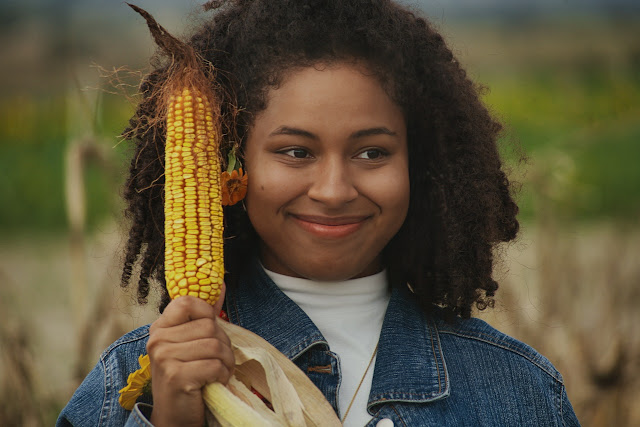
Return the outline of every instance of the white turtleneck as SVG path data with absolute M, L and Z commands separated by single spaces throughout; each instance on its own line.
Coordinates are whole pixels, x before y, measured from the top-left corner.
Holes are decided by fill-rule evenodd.
M 319 282 L 282 275 L 265 269 L 267 274 L 281 290 L 303 310 L 318 328 L 328 342 L 331 351 L 337 355 L 340 363 L 341 379 L 338 395 L 338 406 L 342 418 L 371 359 L 379 338 L 384 317 L 390 296 L 388 289 L 385 271 L 371 276 L 339 282 Z M 343 426 L 361 426 L 370 421 L 371 417 L 367 412 L 366 407 L 371 387 L 375 362 L 375 358 L 356 396 Z

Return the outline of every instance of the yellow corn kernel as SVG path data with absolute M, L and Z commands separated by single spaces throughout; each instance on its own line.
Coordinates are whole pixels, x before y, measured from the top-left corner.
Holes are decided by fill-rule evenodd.
M 196 90 L 184 88 L 181 92 L 171 97 L 167 113 L 167 133 L 165 154 L 165 276 L 169 295 L 173 298 L 186 295 L 198 296 L 211 304 L 215 303 L 220 293 L 224 275 L 223 250 L 223 220 L 221 200 L 219 150 L 213 111 L 208 100 Z

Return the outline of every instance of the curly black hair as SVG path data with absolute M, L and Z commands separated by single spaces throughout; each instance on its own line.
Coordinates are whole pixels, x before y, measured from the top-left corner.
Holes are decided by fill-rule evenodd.
M 227 0 L 207 3 L 212 14 L 188 41 L 200 57 L 214 65 L 217 72 L 211 76 L 221 95 L 226 147 L 237 143 L 242 148 L 255 115 L 266 107 L 268 91 L 282 83 L 289 71 L 321 62 L 359 61 L 366 64 L 405 114 L 408 132 L 410 191 L 410 206 L 404 224 L 384 250 L 383 257 L 392 285 L 409 285 L 427 314 L 440 305 L 449 316 L 470 317 L 474 304 L 479 310 L 493 305 L 493 297 L 498 286 L 492 275 L 495 245 L 514 239 L 518 231 L 517 206 L 510 191 L 512 186 L 502 168 L 497 142 L 502 127 L 490 114 L 479 98 L 480 88 L 469 79 L 441 36 L 426 19 L 389 0 Z M 133 281 L 134 266 L 139 262 L 138 299 L 143 304 L 149 294 L 150 279 L 162 287 L 161 312 L 170 299 L 164 287 L 163 179 L 164 127 L 153 120 L 158 100 L 153 91 L 166 77 L 166 67 L 158 66 L 142 84 L 143 97 L 125 135 L 136 144 L 124 195 L 128 205 L 126 213 L 132 220 L 122 279 L 124 287 Z M 258 238 L 242 208 L 237 205 L 225 208 L 225 264 L 227 285 L 232 286 L 249 253 L 256 251 Z

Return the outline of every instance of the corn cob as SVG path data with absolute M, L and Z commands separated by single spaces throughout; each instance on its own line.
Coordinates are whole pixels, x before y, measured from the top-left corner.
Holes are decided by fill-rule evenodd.
M 195 296 L 214 304 L 218 299 L 224 276 L 223 249 L 223 215 L 221 203 L 219 145 L 210 101 L 195 89 L 183 88 L 180 93 L 170 96 L 167 114 L 167 132 L 165 152 L 165 275 L 167 289 L 171 298 L 188 295 Z

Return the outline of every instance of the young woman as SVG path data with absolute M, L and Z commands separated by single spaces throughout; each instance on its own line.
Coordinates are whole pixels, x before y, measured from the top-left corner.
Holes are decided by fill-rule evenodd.
M 228 339 L 215 322 L 222 308 L 231 321 L 262 336 L 297 364 L 321 390 L 345 425 L 416 426 L 439 425 L 578 425 L 559 372 L 533 349 L 470 317 L 472 309 L 490 306 L 498 284 L 491 278 L 494 245 L 514 239 L 518 231 L 517 212 L 495 143 L 501 128 L 480 102 L 476 86 L 468 79 L 439 34 L 424 19 L 386 0 L 240 0 L 209 2 L 214 14 L 188 42 L 218 70 L 214 84 L 228 96 L 223 102 L 226 137 L 237 142 L 249 179 L 246 200 L 225 210 L 226 297 L 215 307 L 188 296 L 170 302 L 163 279 L 163 185 L 163 173 L 164 129 L 147 120 L 155 105 L 154 90 L 166 77 L 166 68 L 157 68 L 143 86 L 144 97 L 132 122 L 132 138 L 136 145 L 125 194 L 132 223 L 123 277 L 124 285 L 131 284 L 134 264 L 139 263 L 138 296 L 144 302 L 152 282 L 164 293 L 159 318 L 151 325 L 131 332 L 110 346 L 61 414 L 58 425 L 203 425 L 202 386 L 213 381 L 227 382 L 235 364 Z M 144 398 L 129 412 L 118 405 L 118 394 L 143 352 L 150 355 L 153 398 Z

